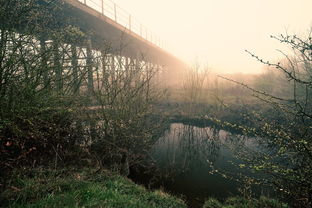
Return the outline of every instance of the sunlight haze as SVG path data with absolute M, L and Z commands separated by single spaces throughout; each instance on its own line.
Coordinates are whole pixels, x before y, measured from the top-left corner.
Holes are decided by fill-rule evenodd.
M 312 0 L 235 0 L 197 0 L 193 1 L 179 0 L 160 0 L 156 1 L 144 0 L 116 0 L 115 2 L 121 7 L 125 9 L 161 38 L 166 44 L 166 49 L 171 53 L 189 63 L 199 62 L 203 65 L 207 65 L 215 71 L 223 73 L 256 73 L 261 72 L 263 66 L 251 58 L 244 50 L 247 49 L 266 59 L 272 60 L 276 60 L 282 57 L 275 49 L 282 48 L 280 44 L 275 40 L 271 39 L 269 35 L 276 35 L 287 32 L 291 34 L 295 33 L 300 34 L 307 34 L 312 25 L 312 17 L 311 12 L 312 4 Z

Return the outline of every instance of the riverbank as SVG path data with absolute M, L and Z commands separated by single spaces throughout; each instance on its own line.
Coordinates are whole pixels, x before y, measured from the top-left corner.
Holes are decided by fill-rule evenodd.
M 12 208 L 23 207 L 48 207 L 52 208 L 67 207 L 97 207 L 114 208 L 118 207 L 137 208 L 156 208 L 160 207 L 183 208 L 187 207 L 184 201 L 159 190 L 153 191 L 148 190 L 134 183 L 128 179 L 106 170 L 85 169 L 80 170 L 76 169 L 66 169 L 60 170 L 42 169 L 28 170 L 21 172 L 15 172 L 12 176 L 6 188 L 0 195 L 0 207 L 8 207 Z
M 51 208 L 70 207 L 79 207 L 132 208 L 184 208 L 188 207 L 185 202 L 181 199 L 159 190 L 152 191 L 141 186 L 124 177 L 106 170 L 99 170 L 87 168 L 77 169 L 76 168 L 55 170 L 51 169 L 37 169 L 28 170 L 21 170 L 13 172 L 4 191 L 0 195 L 0 207 L 17 208 L 38 208 L 47 207 Z M 203 208 L 233 208 L 248 207 L 261 208 L 265 207 L 270 208 L 287 208 L 287 205 L 274 200 L 263 197 L 259 199 L 236 197 L 232 197 L 223 202 L 210 198 L 203 206 Z

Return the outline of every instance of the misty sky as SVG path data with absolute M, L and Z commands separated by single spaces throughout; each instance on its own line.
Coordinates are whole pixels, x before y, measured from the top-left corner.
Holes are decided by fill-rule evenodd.
M 287 32 L 291 34 L 295 33 L 300 34 L 307 34 L 312 25 L 312 0 L 191 0 L 114 0 L 117 4 L 125 9 L 158 35 L 166 42 L 167 49 L 172 53 L 189 63 L 194 63 L 196 60 L 202 64 L 210 66 L 214 71 L 231 73 L 235 72 L 254 73 L 260 72 L 263 66 L 252 59 L 244 50 L 247 49 L 254 52 L 261 57 L 271 60 L 277 60 L 281 56 L 275 49 L 282 48 L 278 42 L 270 38 L 270 35 L 276 35 Z

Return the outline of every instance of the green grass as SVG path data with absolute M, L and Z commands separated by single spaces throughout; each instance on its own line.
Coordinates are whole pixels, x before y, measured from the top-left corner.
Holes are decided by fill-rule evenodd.
M 139 185 L 123 177 L 105 170 L 97 172 L 88 169 L 78 170 L 43 170 L 38 169 L 30 171 L 15 172 L 8 184 L 7 189 L 2 192 L 0 196 L 0 207 L 17 208 L 51 208 L 70 207 L 119 208 L 187 208 L 185 202 L 161 191 L 150 191 Z M 240 197 L 232 197 L 222 203 L 216 199 L 211 198 L 204 203 L 203 208 L 289 208 L 286 204 L 282 203 L 277 200 L 264 197 L 257 199 L 248 199 Z
M 231 197 L 233 198 L 229 198 L 223 203 L 213 198 L 211 198 L 205 202 L 203 208 L 288 208 L 287 204 L 282 203 L 277 200 L 264 197 L 260 197 L 259 199 L 248 199 L 240 197 Z
M 30 207 L 34 208 L 39 207 L 59 208 L 60 207 L 94 207 L 117 208 L 157 208 L 161 207 L 170 208 L 181 208 L 186 207 L 185 203 L 181 200 L 160 191 L 148 191 L 143 187 L 135 184 L 129 180 L 120 176 L 111 173 L 107 171 L 102 171 L 99 173 L 93 173 L 89 170 L 77 171 L 41 171 L 37 170 L 36 172 L 32 171 L 28 176 L 15 175 L 9 186 L 1 195 L 0 203 L 6 207 Z

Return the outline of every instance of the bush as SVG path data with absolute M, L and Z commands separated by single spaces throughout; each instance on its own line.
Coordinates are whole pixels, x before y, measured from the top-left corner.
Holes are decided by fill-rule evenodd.
M 285 77 L 284 81 L 287 86 L 286 92 L 282 93 L 272 94 L 254 89 L 249 86 L 233 81 L 249 89 L 254 95 L 254 96 L 270 106 L 271 116 L 264 115 L 259 112 L 250 112 L 247 118 L 254 126 L 244 127 L 246 132 L 257 136 L 255 141 L 262 146 L 255 151 L 243 150 L 237 151 L 239 158 L 245 161 L 244 166 L 249 168 L 254 172 L 265 175 L 264 179 L 251 179 L 257 181 L 264 185 L 269 185 L 278 193 L 279 193 L 295 207 L 311 207 L 312 203 L 312 185 L 311 181 L 312 173 L 312 125 L 312 101 L 311 97 L 312 91 L 312 39 L 311 32 L 307 38 L 301 38 L 295 35 L 282 35 L 274 38 L 290 47 L 295 54 L 289 55 L 285 55 L 285 61 L 277 63 L 272 63 L 265 61 L 253 54 L 249 52 L 254 58 L 260 62 L 269 66 L 271 70 L 277 70 Z

